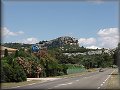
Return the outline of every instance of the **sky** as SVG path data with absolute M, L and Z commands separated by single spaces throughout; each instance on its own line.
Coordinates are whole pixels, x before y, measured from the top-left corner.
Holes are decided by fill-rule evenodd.
M 38 42 L 42 40 L 50 40 L 63 36 L 69 36 L 73 37 L 77 39 L 80 46 L 83 46 L 89 48 L 114 48 L 117 46 L 118 42 L 118 26 L 119 14 L 118 10 L 119 6 L 118 7 L 118 2 L 113 0 L 113 1 L 94 0 L 90 1 L 91 0 L 81 1 L 52 1 L 23 1 L 8 1 L 6 0 L 2 2 L 2 19 L 3 24 L 2 27 L 2 34 L 3 42 L 13 42 L 26 43 L 33 44 Z

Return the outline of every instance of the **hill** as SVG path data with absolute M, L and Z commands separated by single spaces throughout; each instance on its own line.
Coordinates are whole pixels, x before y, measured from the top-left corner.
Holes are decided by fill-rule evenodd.
M 72 37 L 66 36 L 62 37 L 59 37 L 55 39 L 48 41 L 40 41 L 39 44 L 42 48 L 42 46 L 49 48 L 51 48 L 62 47 L 66 45 L 70 45 L 79 46 L 78 44 L 78 40 Z

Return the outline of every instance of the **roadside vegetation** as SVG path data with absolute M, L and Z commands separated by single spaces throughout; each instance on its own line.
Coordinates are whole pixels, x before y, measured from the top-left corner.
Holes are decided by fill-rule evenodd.
M 110 67 L 115 63 L 114 60 L 115 56 L 114 53 L 108 53 L 104 52 L 104 49 L 102 49 L 102 53 L 100 54 L 96 54 L 90 55 L 88 54 L 84 55 L 78 54 L 80 55 L 73 55 L 69 56 L 64 54 L 65 53 L 77 53 L 77 52 L 81 53 L 89 51 L 93 50 L 92 49 L 87 49 L 84 47 L 78 47 L 73 45 L 72 48 L 70 45 L 64 46 L 66 48 L 63 50 L 62 51 L 60 47 L 50 48 L 47 49 L 49 50 L 42 50 L 39 52 L 32 52 L 31 49 L 31 45 L 22 45 L 17 43 L 13 44 L 9 43 L 11 44 L 5 44 L 5 46 L 19 49 L 14 53 L 8 54 L 8 52 L 9 51 L 5 50 L 4 57 L 1 58 L 1 82 L 17 82 L 26 81 L 28 77 L 29 78 L 32 78 L 47 77 L 59 76 L 66 75 L 70 74 L 79 73 L 88 69 L 95 68 L 101 68 Z M 95 51 L 99 49 L 97 49 L 93 49 L 94 52 Z

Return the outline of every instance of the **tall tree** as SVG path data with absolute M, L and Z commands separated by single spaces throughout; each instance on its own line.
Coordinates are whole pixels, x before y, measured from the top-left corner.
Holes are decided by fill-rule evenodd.
M 5 57 L 9 56 L 8 55 L 8 51 L 9 50 L 5 49 L 4 54 Z
M 15 55 L 15 57 L 18 57 L 18 50 L 16 50 Z

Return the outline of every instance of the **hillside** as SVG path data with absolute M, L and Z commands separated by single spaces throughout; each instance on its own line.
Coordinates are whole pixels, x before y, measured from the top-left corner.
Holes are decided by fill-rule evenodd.
M 59 37 L 55 39 L 48 41 L 40 41 L 39 44 L 40 46 L 44 46 L 50 48 L 58 47 L 62 47 L 66 45 L 70 45 L 79 46 L 78 44 L 78 40 L 72 37 L 66 36 L 62 37 Z

